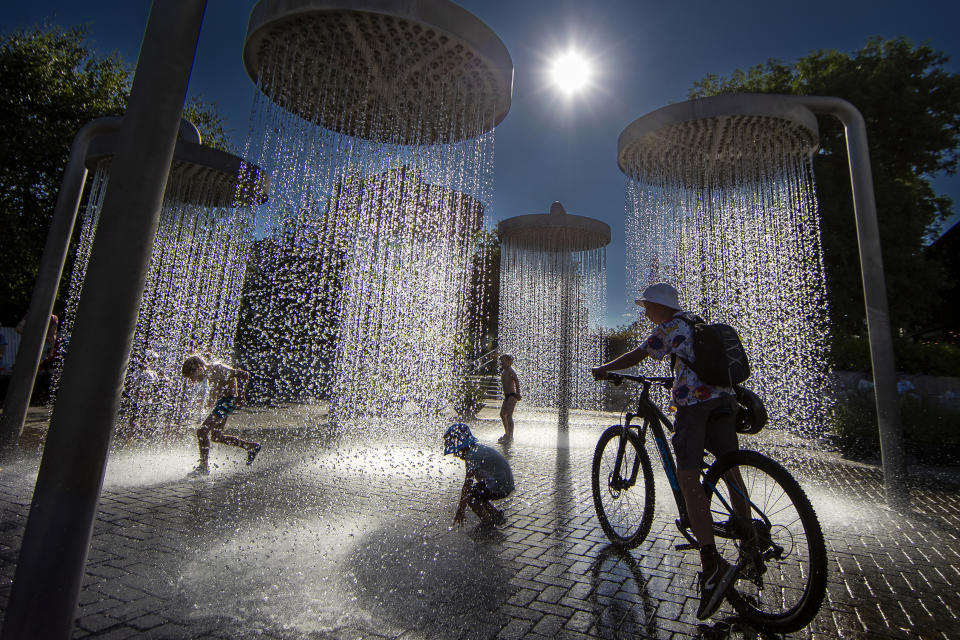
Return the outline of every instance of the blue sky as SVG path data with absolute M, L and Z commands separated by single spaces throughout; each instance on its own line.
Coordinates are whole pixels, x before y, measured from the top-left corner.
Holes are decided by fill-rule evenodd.
M 960 73 L 959 3 L 952 0 L 916 0 L 910 3 L 838 0 L 801 3 L 751 0 L 724 3 L 702 0 L 464 0 L 459 3 L 484 21 L 502 38 L 514 61 L 515 81 L 511 112 L 496 131 L 495 195 L 490 212 L 494 220 L 529 213 L 547 212 L 552 201 L 561 200 L 568 212 L 603 219 L 614 231 L 608 251 L 608 323 L 619 324 L 636 317 L 636 307 L 626 299 L 624 264 L 624 178 L 616 166 L 616 147 L 618 134 L 634 119 L 666 104 L 684 100 L 694 82 L 710 72 L 722 75 L 774 58 L 791 61 L 819 48 L 856 51 L 869 36 L 905 36 L 918 43 L 925 42 L 952 57 L 947 70 Z M 247 20 L 256 0 L 209 0 L 189 92 L 217 102 L 238 149 L 244 142 L 255 89 L 242 67 L 241 56 Z M 116 52 L 134 64 L 151 3 L 146 0 L 37 0 L 7 4 L 0 16 L 2 32 L 38 24 L 89 25 L 92 44 L 100 53 Z M 590 56 L 597 71 L 592 88 L 570 100 L 547 84 L 545 72 L 554 56 L 574 46 Z M 955 211 L 960 211 L 960 176 L 937 178 L 934 186 L 955 200 Z

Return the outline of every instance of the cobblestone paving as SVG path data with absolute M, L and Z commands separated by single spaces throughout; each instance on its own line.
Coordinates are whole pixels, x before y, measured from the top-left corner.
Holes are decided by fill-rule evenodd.
M 505 503 L 508 524 L 491 532 L 478 526 L 470 513 L 464 528 L 448 530 L 463 474 L 462 463 L 441 457 L 439 445 L 360 437 L 320 438 L 308 429 L 260 429 L 264 450 L 252 467 L 244 467 L 240 450 L 213 447 L 213 461 L 220 464 L 207 479 L 184 478 L 195 457 L 189 442 L 161 451 L 125 451 L 111 456 L 90 552 L 74 638 L 125 638 L 750 638 L 767 637 L 738 622 L 727 603 L 708 624 L 697 623 L 694 590 L 697 553 L 676 551 L 675 509 L 664 477 L 659 475 L 656 519 L 648 539 L 630 554 L 609 547 L 597 523 L 590 494 L 589 471 L 594 443 L 608 417 L 576 416 L 566 446 L 558 446 L 554 428 L 530 413 L 518 420 L 516 442 L 507 449 L 519 488 Z M 792 638 L 950 638 L 960 636 L 960 493 L 955 474 L 921 475 L 911 482 L 912 513 L 900 515 L 883 507 L 879 470 L 812 450 L 804 442 L 783 435 L 761 435 L 742 444 L 771 454 L 793 471 L 813 501 L 826 533 L 830 564 L 828 596 L 815 622 Z M 38 461 L 34 454 L 0 469 L 0 609 L 6 607 Z M 479 420 L 475 430 L 482 441 L 492 441 L 501 433 L 495 420 Z

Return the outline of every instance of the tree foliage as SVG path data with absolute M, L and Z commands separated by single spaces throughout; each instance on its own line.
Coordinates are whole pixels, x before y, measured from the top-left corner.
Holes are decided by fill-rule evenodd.
M 86 29 L 79 27 L 64 29 L 54 26 L 14 32 L 0 37 L 0 274 L 0 325 L 13 325 L 26 313 L 73 136 L 85 124 L 94 118 L 123 114 L 129 94 L 133 70 L 116 54 L 102 56 L 95 54 L 86 43 Z M 216 107 L 196 98 L 189 101 L 185 114 L 197 124 L 205 143 L 225 149 L 228 143 Z M 62 296 L 71 269 L 73 253 L 71 249 L 60 290 Z
M 610 358 L 614 358 L 624 354 L 637 348 L 646 336 L 642 334 L 643 328 L 639 319 L 613 328 L 605 334 L 606 348 L 606 353 Z
M 696 83 L 690 93 L 692 98 L 735 92 L 835 96 L 846 99 L 862 112 L 867 126 L 892 326 L 898 331 L 907 331 L 923 326 L 937 307 L 945 282 L 943 268 L 923 250 L 938 227 L 951 213 L 952 200 L 936 193 L 929 180 L 938 172 L 955 173 L 960 145 L 960 75 L 947 72 L 943 67 L 949 57 L 925 45 L 916 46 L 904 38 L 888 39 L 873 38 L 853 54 L 830 50 L 817 50 L 791 64 L 772 59 L 746 70 L 736 70 L 727 78 L 711 74 Z M 814 160 L 831 318 L 836 332 L 852 335 L 863 331 L 865 318 L 857 241 L 843 128 L 836 119 L 819 117 L 821 147 Z

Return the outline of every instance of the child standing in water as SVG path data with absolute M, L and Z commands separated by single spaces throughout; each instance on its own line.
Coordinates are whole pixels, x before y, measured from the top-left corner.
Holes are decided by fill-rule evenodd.
M 241 369 L 236 369 L 220 363 L 206 362 L 200 355 L 191 355 L 183 362 L 182 375 L 194 383 L 208 381 L 210 403 L 213 409 L 197 431 L 200 456 L 199 464 L 190 475 L 209 475 L 208 459 L 211 439 L 216 442 L 243 448 L 247 451 L 247 466 L 253 462 L 261 448 L 260 444 L 243 440 L 237 437 L 223 433 L 227 417 L 235 411 L 239 400 L 244 401 L 249 373 Z
M 499 359 L 502 371 L 501 380 L 504 398 L 500 412 L 500 416 L 506 433 L 497 441 L 503 443 L 512 441 L 514 429 L 513 413 L 518 401 L 522 399 L 520 392 L 519 380 L 512 366 L 514 360 L 511 354 L 502 354 Z

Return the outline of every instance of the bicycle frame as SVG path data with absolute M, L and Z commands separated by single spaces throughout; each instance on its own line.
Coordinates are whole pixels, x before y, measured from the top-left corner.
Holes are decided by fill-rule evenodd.
M 681 534 L 688 540 L 689 545 L 678 545 L 678 549 L 696 547 L 696 540 L 691 533 L 687 506 L 678 482 L 676 463 L 667 440 L 666 431 L 673 431 L 673 426 L 664 414 L 650 398 L 650 389 L 653 384 L 657 384 L 667 389 L 672 388 L 673 378 L 644 377 L 610 373 L 608 378 L 616 384 L 625 379 L 641 383 L 642 389 L 636 412 L 626 412 L 623 427 L 624 433 L 633 428 L 637 430 L 641 447 L 645 446 L 646 432 L 651 432 L 660 460 L 674 496 L 679 516 L 676 525 Z M 639 458 L 635 459 L 629 478 L 622 478 L 621 473 L 627 438 L 622 436 L 619 442 L 616 462 L 614 468 L 614 483 L 621 486 L 615 488 L 629 487 L 636 484 L 640 463 Z M 768 517 L 762 512 L 741 487 L 732 484 L 730 488 L 743 497 L 747 505 L 769 524 Z M 710 489 L 728 510 L 734 510 L 717 487 L 711 485 Z M 734 537 L 730 532 L 714 523 L 714 536 L 728 538 Z M 643 418 L 642 426 L 632 424 L 633 418 Z
M 659 384 L 667 388 L 672 382 L 672 378 L 648 378 L 618 374 L 610 374 L 611 381 L 617 378 L 635 380 L 643 385 L 636 412 L 626 412 L 623 427 L 625 434 L 631 427 L 637 430 L 641 446 L 645 446 L 646 433 L 650 431 L 677 505 L 679 516 L 678 526 L 681 527 L 681 532 L 689 528 L 689 518 L 677 477 L 677 467 L 667 441 L 666 431 L 673 431 L 672 425 L 663 413 L 650 398 L 650 389 L 653 384 Z M 620 439 L 613 476 L 619 480 L 626 446 L 626 437 Z M 629 479 L 625 486 L 633 486 L 636 482 L 639 466 L 639 457 L 634 462 Z M 633 419 L 638 417 L 643 419 L 642 426 L 631 424 Z

